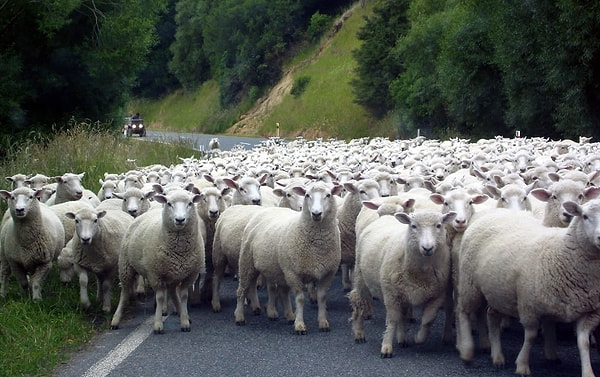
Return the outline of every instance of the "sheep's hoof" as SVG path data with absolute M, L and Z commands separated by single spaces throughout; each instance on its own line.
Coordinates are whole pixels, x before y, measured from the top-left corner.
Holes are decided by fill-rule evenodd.
M 382 359 L 387 358 L 392 358 L 392 353 L 381 353 L 380 356 Z
M 257 309 L 253 309 L 253 315 L 257 316 L 261 314 L 261 309 L 259 308 L 255 308 Z
M 554 358 L 550 359 L 545 359 L 545 363 L 551 365 L 558 365 L 562 364 L 562 362 L 560 358 Z
M 111 330 L 115 330 L 119 329 L 119 325 L 111 325 L 110 328 Z
M 362 337 L 363 338 L 355 338 L 355 343 L 358 344 L 362 344 L 366 343 L 366 338 Z
M 215 308 L 217 309 L 213 308 L 213 313 L 219 313 L 221 312 L 221 308 Z
M 154 330 L 154 334 L 155 334 L 159 335 L 164 334 L 164 330 L 160 329 L 162 330 Z
M 398 342 L 398 346 L 401 348 L 407 348 L 409 345 L 407 341 L 402 341 L 404 342 Z
M 295 331 L 296 335 L 306 335 L 307 333 L 307 331 L 305 330 L 297 330 Z
M 273 322 L 276 321 L 280 320 L 279 319 L 279 317 L 269 317 L 269 320 Z
M 471 365 L 473 360 L 471 359 L 465 359 L 461 358 L 462 361 L 465 366 L 469 366 Z
M 245 320 L 239 320 L 241 321 L 236 321 L 236 325 L 239 326 L 245 326 L 246 323 Z
M 328 327 L 323 327 L 318 329 L 320 330 L 318 331 L 323 332 L 330 332 L 330 328 Z
M 189 332 L 191 331 L 191 327 L 187 326 L 189 327 L 181 327 L 181 331 L 184 332 Z

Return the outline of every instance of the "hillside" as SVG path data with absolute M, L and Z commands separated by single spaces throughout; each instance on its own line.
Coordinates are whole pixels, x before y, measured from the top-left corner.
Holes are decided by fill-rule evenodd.
M 280 137 L 294 137 L 300 135 L 308 138 L 321 137 L 338 137 L 347 139 L 356 137 L 381 135 L 394 137 L 395 133 L 391 119 L 375 121 L 358 105 L 354 103 L 350 82 L 354 74 L 355 63 L 352 57 L 352 51 L 360 46 L 356 33 L 364 22 L 364 16 L 370 12 L 370 7 L 362 7 L 357 3 L 335 21 L 333 26 L 317 45 L 300 51 L 284 68 L 282 78 L 268 93 L 253 104 L 241 104 L 238 108 L 225 111 L 218 108 L 218 90 L 215 82 L 208 82 L 195 93 L 174 93 L 159 101 L 134 101 L 130 107 L 143 113 L 151 128 L 192 132 L 238 134 L 263 137 L 276 135 L 276 124 L 280 122 Z M 308 85 L 301 95 L 294 97 L 289 93 L 298 77 L 308 78 Z

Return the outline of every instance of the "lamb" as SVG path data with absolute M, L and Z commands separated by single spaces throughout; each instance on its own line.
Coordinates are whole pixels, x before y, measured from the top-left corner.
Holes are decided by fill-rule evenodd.
M 75 221 L 76 234 L 72 239 L 71 249 L 73 253 L 74 272 L 79 276 L 80 294 L 80 301 L 83 309 L 88 309 L 91 305 L 87 289 L 89 272 L 96 275 L 98 283 L 98 301 L 102 301 L 102 310 L 110 313 L 113 281 L 118 277 L 118 261 L 121 242 L 125 233 L 133 218 L 123 211 L 118 210 L 100 211 L 90 208 L 84 208 L 74 212 L 67 212 L 66 216 Z
M 187 332 L 191 330 L 187 305 L 189 289 L 197 278 L 205 273 L 205 255 L 204 244 L 198 224 L 199 218 L 195 205 L 201 200 L 201 196 L 185 190 L 174 190 L 165 195 L 157 193 L 153 199 L 163 205 L 160 216 L 154 216 L 155 211 L 150 211 L 134 219 L 123 238 L 119 258 L 119 277 L 121 288 L 119 303 L 111 321 L 111 328 L 115 330 L 119 326 L 123 312 L 138 274 L 146 278 L 155 293 L 156 305 L 153 329 L 155 334 L 163 333 L 162 313 L 167 309 L 166 292 L 171 297 L 179 314 L 181 331 Z
M 386 310 L 386 325 L 381 348 L 381 357 L 387 358 L 392 356 L 394 335 L 396 335 L 398 343 L 405 346 L 407 342 L 404 326 L 404 312 L 414 306 L 423 305 L 423 312 L 420 329 L 415 338 L 415 343 L 419 344 L 426 341 L 430 327 L 446 298 L 446 292 L 450 277 L 450 254 L 446 239 L 446 228 L 444 224 L 453 220 L 457 213 L 451 212 L 443 214 L 438 211 L 425 209 L 416 211 L 410 215 L 400 211 L 391 216 L 382 216 L 364 229 L 357 241 L 357 258 L 352 291 L 348 295 L 352 308 L 352 326 L 355 342 L 365 343 L 364 324 L 365 315 L 371 313 L 371 304 L 373 297 L 383 299 Z M 400 223 L 409 225 L 403 227 Z
M 341 242 L 341 253 L 342 284 L 344 291 L 349 292 L 351 288 L 351 280 L 350 275 L 354 264 L 356 239 L 355 226 L 357 217 L 362 207 L 362 201 L 368 200 L 380 197 L 380 184 L 376 181 L 372 179 L 362 179 L 364 180 L 344 182 L 343 186 L 347 193 L 338 212 L 338 225 L 340 230 Z
M 0 297 L 6 297 L 8 279 L 11 273 L 15 275 L 24 292 L 28 294 L 31 285 L 31 296 L 33 300 L 42 300 L 41 292 L 43 283 L 54 259 L 56 259 L 64 244 L 64 231 L 63 226 L 58 217 L 46 206 L 39 202 L 38 198 L 43 193 L 42 189 L 34 190 L 27 187 L 22 187 L 12 191 L 0 190 L 0 196 L 8 201 L 8 209 L 10 216 L 3 225 L 0 231 Z
M 101 186 L 97 194 L 97 196 L 100 201 L 104 201 L 105 199 L 109 199 L 113 197 L 113 195 L 117 188 L 117 182 L 109 180 L 105 181 L 99 178 L 99 182 Z
M 536 219 L 525 213 L 499 209 L 477 219 L 465 232 L 461 248 L 459 290 L 457 310 L 457 346 L 462 360 L 468 363 L 473 360 L 474 344 L 471 332 L 469 316 L 488 306 L 487 312 L 492 361 L 497 366 L 504 365 L 505 359 L 501 349 L 500 334 L 500 320 L 505 316 L 518 317 L 524 328 L 524 342 L 516 361 L 516 374 L 530 375 L 529 355 L 540 324 L 547 325 L 547 319 L 566 322 L 576 321 L 577 340 L 581 361 L 581 376 L 594 377 L 590 361 L 589 348 L 589 333 L 600 323 L 600 258 L 600 199 L 594 199 L 582 205 L 569 201 L 563 204 L 564 208 L 573 218 L 567 228 L 551 228 L 544 226 Z
M 289 297 L 290 290 L 294 293 L 296 306 L 294 328 L 296 334 L 306 334 L 307 329 L 303 316 L 304 298 L 304 289 L 307 284 L 315 284 L 317 289 L 319 330 L 325 332 L 329 331 L 326 309 L 326 295 L 339 265 L 341 257 L 341 246 L 340 233 L 337 224 L 337 207 L 333 198 L 342 190 L 342 186 L 328 184 L 320 181 L 312 183 L 306 187 L 297 187 L 293 189 L 305 197 L 301 213 L 281 207 L 267 207 L 251 218 L 243 233 L 239 264 L 239 281 L 235 314 L 236 325 L 245 325 L 244 308 L 244 300 L 248 296 L 251 308 L 255 313 L 261 311 L 256 291 L 256 281 L 260 273 L 264 276 L 270 293 L 267 305 L 267 315 L 273 319 L 278 318 L 275 306 L 275 297 L 288 297 L 283 303 L 287 320 L 292 319 Z M 276 295 L 275 288 L 280 294 Z

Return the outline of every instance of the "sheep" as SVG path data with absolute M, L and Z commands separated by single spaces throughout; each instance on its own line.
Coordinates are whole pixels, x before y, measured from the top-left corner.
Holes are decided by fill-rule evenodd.
M 391 216 L 382 216 L 364 229 L 357 241 L 357 258 L 352 291 L 348 295 L 352 309 L 352 326 L 355 342 L 365 343 L 364 324 L 365 314 L 370 314 L 372 297 L 383 299 L 386 310 L 386 325 L 381 348 L 381 358 L 392 357 L 394 334 L 398 342 L 404 347 L 407 343 L 404 327 L 404 312 L 414 306 L 423 305 L 423 312 L 419 331 L 415 337 L 415 343 L 419 344 L 425 342 L 430 328 L 446 298 L 446 292 L 450 277 L 450 255 L 446 239 L 446 228 L 444 224 L 452 221 L 456 215 L 453 211 L 443 214 L 438 211 L 425 209 L 416 211 L 410 215 L 400 211 Z M 400 223 L 409 225 L 403 227 Z
M 97 194 L 98 199 L 101 201 L 112 198 L 114 193 L 117 188 L 117 182 L 108 180 L 109 181 L 105 181 L 99 178 L 99 182 L 101 186 Z
M 343 186 L 348 194 L 344 196 L 342 204 L 338 211 L 338 225 L 340 230 L 341 242 L 341 253 L 342 283 L 344 291 L 349 292 L 351 288 L 351 271 L 354 265 L 355 254 L 356 236 L 355 229 L 356 219 L 362 207 L 362 201 L 380 197 L 380 184 L 373 179 L 362 179 L 364 180 L 344 182 Z
M 264 276 L 270 293 L 267 308 L 268 318 L 277 318 L 274 299 L 278 297 L 287 297 L 283 301 L 286 317 L 289 321 L 293 318 L 289 296 L 290 289 L 294 293 L 296 306 L 294 325 L 294 333 L 302 335 L 307 331 L 303 313 L 304 301 L 304 287 L 308 284 L 315 284 L 317 289 L 319 330 L 325 332 L 329 331 L 326 309 L 326 295 L 340 263 L 341 255 L 340 231 L 337 225 L 337 207 L 333 198 L 341 192 L 342 186 L 329 184 L 319 181 L 306 186 L 293 189 L 305 197 L 301 213 L 281 207 L 267 207 L 251 218 L 243 234 L 239 262 L 239 283 L 237 291 L 237 302 L 234 314 L 236 325 L 245 325 L 244 308 L 244 299 L 249 297 L 251 309 L 256 313 L 261 311 L 256 291 L 256 281 L 260 273 Z M 281 294 L 276 295 L 275 288 Z
M 62 203 L 67 201 L 82 200 L 90 202 L 95 207 L 100 201 L 96 195 L 96 194 L 84 188 L 81 183 L 85 173 L 76 174 L 70 173 L 66 173 L 61 176 L 54 177 L 57 183 L 56 191 L 46 202 L 47 205 L 52 205 Z
M 574 201 L 580 203 L 584 200 L 594 196 L 595 188 L 587 188 L 580 182 L 569 180 L 562 180 L 553 183 L 548 189 L 540 188 L 535 189 L 529 192 L 536 200 L 532 201 L 533 214 L 538 218 L 542 216 L 540 213 L 542 207 L 544 210 L 542 224 L 549 227 L 566 227 L 569 223 L 572 217 L 564 208 L 565 201 Z M 540 201 L 547 203 L 544 205 L 540 205 Z
M 64 228 L 58 217 L 45 205 L 39 202 L 38 198 L 43 193 L 42 189 L 33 190 L 27 187 L 21 187 L 12 191 L 0 190 L 0 196 L 8 201 L 8 209 L 10 216 L 3 225 L 0 231 L 0 297 L 6 297 L 8 279 L 11 273 L 15 275 L 24 292 L 28 294 L 30 286 L 32 300 L 42 300 L 41 294 L 42 286 L 48 271 L 64 245 Z
M 397 196 L 390 196 L 385 198 L 374 198 L 374 199 L 362 202 L 362 207 L 357 217 L 355 227 L 355 232 L 357 239 L 365 228 L 379 217 L 386 215 L 392 215 L 397 212 L 402 211 L 408 213 L 414 212 L 414 207 L 415 199 L 407 199 Z
M 27 185 L 33 189 L 37 189 L 42 187 L 48 184 L 51 178 L 39 173 L 35 175 L 30 177 L 25 180 L 25 184 Z
M 121 242 L 125 233 L 133 218 L 124 212 L 119 210 L 99 211 L 92 208 L 83 208 L 75 212 L 67 212 L 66 216 L 75 221 L 76 234 L 72 239 L 71 247 L 73 254 L 74 271 L 79 276 L 80 294 L 80 302 L 83 309 L 88 309 L 91 305 L 87 289 L 89 272 L 96 275 L 98 283 L 98 301 L 102 302 L 102 310 L 110 313 L 113 281 L 118 277 L 118 259 Z
M 118 193 L 114 192 L 114 198 L 104 200 L 97 206 L 94 208 L 101 209 L 120 209 L 134 218 L 146 212 L 154 206 L 151 201 L 151 198 L 155 195 L 155 191 L 147 191 L 147 192 L 135 187 L 131 187 L 124 192 Z
M 24 174 L 16 174 L 14 175 L 6 178 L 7 181 L 11 182 L 11 187 L 13 190 L 17 188 L 26 186 L 25 182 L 28 178 L 28 176 Z
M 212 262 L 213 266 L 212 285 L 212 296 L 211 305 L 214 312 L 221 312 L 221 306 L 219 292 L 221 283 L 227 266 L 235 275 L 239 269 L 239 258 L 243 232 L 246 225 L 255 214 L 269 207 L 256 206 L 252 205 L 234 205 L 222 213 L 216 222 L 212 248 Z
M 134 219 L 123 238 L 119 258 L 119 277 L 121 288 L 119 303 L 111 321 L 111 329 L 118 329 L 123 312 L 138 274 L 146 278 L 155 293 L 156 305 L 153 329 L 155 334 L 164 333 L 162 314 L 166 309 L 166 295 L 167 291 L 174 302 L 180 318 L 181 331 L 187 332 L 191 330 L 187 306 L 188 290 L 197 278 L 205 274 L 205 260 L 204 243 L 198 226 L 199 218 L 195 205 L 201 200 L 201 196 L 185 190 L 174 190 L 165 195 L 156 193 L 154 200 L 162 204 L 161 216 L 155 216 L 154 211 L 150 211 Z
M 267 175 L 263 175 L 260 180 L 247 176 L 243 177 L 238 180 L 234 180 L 229 178 L 224 178 L 225 183 L 234 190 L 232 201 L 231 205 L 241 204 L 245 205 L 248 204 L 261 205 L 261 194 L 260 187 L 267 180 Z
M 547 324 L 546 319 L 568 322 L 576 321 L 578 347 L 580 352 L 582 376 L 594 376 L 590 363 L 589 346 L 589 334 L 600 322 L 600 260 L 597 256 L 600 251 L 600 200 L 594 199 L 583 205 L 570 201 L 563 204 L 564 208 L 573 218 L 567 228 L 551 228 L 544 226 L 536 219 L 525 213 L 499 209 L 477 219 L 465 232 L 461 247 L 459 290 L 457 310 L 457 347 L 462 361 L 469 363 L 473 360 L 474 346 L 470 325 L 469 316 L 487 307 L 488 324 L 493 365 L 502 366 L 505 362 L 500 341 L 500 319 L 504 316 L 518 317 L 524 328 L 524 339 L 522 348 L 516 360 L 516 374 L 530 375 L 529 354 L 540 324 Z M 554 356 L 546 352 L 546 357 Z

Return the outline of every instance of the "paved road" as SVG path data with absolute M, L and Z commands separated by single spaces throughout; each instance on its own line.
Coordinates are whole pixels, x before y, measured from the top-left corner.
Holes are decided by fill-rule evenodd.
M 212 313 L 209 304 L 191 308 L 192 330 L 188 333 L 180 332 L 177 317 L 172 315 L 165 318 L 165 335 L 152 335 L 153 298 L 149 297 L 145 303 L 131 308 L 129 318 L 123 321 L 120 329 L 104 331 L 87 347 L 74 355 L 71 361 L 57 370 L 54 377 L 92 377 L 190 376 L 273 376 L 316 377 L 336 376 L 481 376 L 485 377 L 514 376 L 514 362 L 522 341 L 522 330 L 516 322 L 502 337 L 507 366 L 503 369 L 493 368 L 488 354 L 478 353 L 472 365 L 466 367 L 460 360 L 453 346 L 440 344 L 443 313 L 439 314 L 426 344 L 394 350 L 394 358 L 382 360 L 379 356 L 381 335 L 384 329 L 385 312 L 380 301 L 375 302 L 373 319 L 365 323 L 367 344 L 354 344 L 349 322 L 350 308 L 338 275 L 329 293 L 328 308 L 331 332 L 322 334 L 317 330 L 316 305 L 306 304 L 304 317 L 308 327 L 307 336 L 294 335 L 292 326 L 282 319 L 275 322 L 269 321 L 265 315 L 255 316 L 247 313 L 245 327 L 235 326 L 233 315 L 237 283 L 230 278 L 225 281 L 221 294 L 223 309 L 222 313 Z M 531 365 L 534 376 L 570 377 L 580 375 L 579 358 L 575 339 L 560 340 L 561 365 L 550 365 L 544 362 L 541 344 L 536 344 L 531 354 Z M 600 357 L 594 348 L 592 358 L 594 370 L 600 374 Z M 266 292 L 262 291 L 259 296 L 264 305 Z M 211 135 L 204 135 L 200 142 L 207 142 Z M 224 146 L 228 138 L 220 137 Z M 414 324 L 409 333 L 414 334 Z
M 211 139 L 215 137 L 219 139 L 221 147 L 220 149 L 224 151 L 230 150 L 234 147 L 239 147 L 250 150 L 256 145 L 268 140 L 264 138 L 240 137 L 236 136 L 228 136 L 204 134 L 161 132 L 148 130 L 146 139 L 148 140 L 169 142 L 175 140 L 182 140 L 190 143 L 196 149 L 203 151 L 208 151 L 208 144 Z
M 192 330 L 188 333 L 180 332 L 178 317 L 171 315 L 165 318 L 165 333 L 161 335 L 151 334 L 153 307 L 152 298 L 131 310 L 132 318 L 123 322 L 120 329 L 102 333 L 85 349 L 75 354 L 71 362 L 57 370 L 56 377 L 102 376 L 120 377 L 161 376 L 167 375 L 173 377 L 196 375 L 209 376 L 290 376 L 298 377 L 331 376 L 392 376 L 514 376 L 514 361 L 521 343 L 521 329 L 516 324 L 504 334 L 503 343 L 508 363 L 505 369 L 497 369 L 493 367 L 487 354 L 478 354 L 473 364 L 467 367 L 459 359 L 453 346 L 445 346 L 440 343 L 443 314 L 438 317 L 426 344 L 394 350 L 393 359 L 381 359 L 379 355 L 381 335 L 384 329 L 385 312 L 380 302 L 375 303 L 374 318 L 365 324 L 367 344 L 354 344 L 348 319 L 351 312 L 347 299 L 342 291 L 339 274 L 330 290 L 328 304 L 331 333 L 320 333 L 317 328 L 316 305 L 306 305 L 305 318 L 308 328 L 307 336 L 295 335 L 292 326 L 282 319 L 274 322 L 268 320 L 265 315 L 256 316 L 246 313 L 247 326 L 235 326 L 233 315 L 237 283 L 230 278 L 226 280 L 222 290 L 223 312 L 214 314 L 208 305 L 191 308 Z M 580 374 L 578 353 L 575 344 L 575 339 L 560 341 L 561 365 L 544 364 L 540 343 L 533 348 L 531 365 L 534 376 L 572 377 Z M 592 350 L 593 369 L 600 372 L 600 359 L 596 351 Z M 259 296 L 264 304 L 266 292 L 262 291 Z M 414 334 L 414 324 L 409 330 Z

